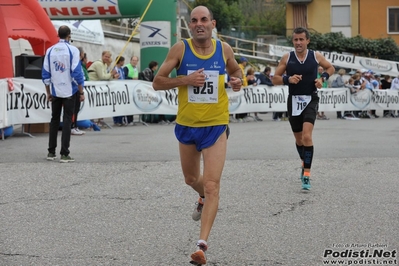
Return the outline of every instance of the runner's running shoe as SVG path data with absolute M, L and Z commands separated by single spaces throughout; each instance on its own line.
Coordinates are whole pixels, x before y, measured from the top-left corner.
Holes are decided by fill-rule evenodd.
M 303 175 L 301 179 L 302 181 L 302 189 L 305 190 L 310 190 L 311 186 L 310 181 L 310 176 Z
M 201 266 L 202 264 L 206 264 L 206 258 L 205 253 L 208 247 L 207 248 L 207 244 L 201 241 L 200 243 L 200 240 L 197 244 L 197 251 L 191 254 L 191 259 L 190 263 L 197 266 Z
M 195 207 L 194 211 L 192 215 L 192 219 L 195 221 L 199 221 L 201 219 L 202 209 L 204 204 L 203 202 L 203 198 L 199 197 L 198 201 L 195 203 Z

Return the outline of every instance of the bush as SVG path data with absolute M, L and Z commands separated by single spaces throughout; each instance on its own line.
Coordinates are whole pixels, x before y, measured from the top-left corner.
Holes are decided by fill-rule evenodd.
M 308 47 L 310 49 L 322 51 L 331 52 L 344 53 L 342 52 L 351 53 L 360 56 L 378 58 L 389 60 L 396 60 L 399 56 L 399 47 L 396 43 L 393 38 L 368 39 L 364 38 L 360 35 L 353 37 L 346 37 L 340 32 L 332 32 L 324 34 L 310 32 L 311 41 Z

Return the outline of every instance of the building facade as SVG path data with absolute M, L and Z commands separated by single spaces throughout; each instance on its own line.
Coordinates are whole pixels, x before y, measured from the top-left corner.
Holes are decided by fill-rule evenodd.
M 399 46 L 399 0 L 305 0 L 286 0 L 286 14 L 287 36 L 291 35 L 293 29 L 299 26 L 303 26 L 314 32 L 324 33 L 333 32 L 341 32 L 348 37 L 353 37 L 359 35 L 365 38 L 374 39 L 391 37 Z

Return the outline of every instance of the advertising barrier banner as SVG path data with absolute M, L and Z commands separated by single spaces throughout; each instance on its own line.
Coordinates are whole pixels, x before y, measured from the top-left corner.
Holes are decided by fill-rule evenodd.
M 384 75 L 389 75 L 395 77 L 399 76 L 399 62 L 362 57 L 351 54 L 343 54 L 332 52 L 318 51 L 332 64 L 343 68 L 356 69 L 366 69 Z M 289 52 L 294 50 L 294 48 L 290 47 L 274 45 L 269 45 L 269 53 L 276 56 L 281 57 L 285 54 Z
M 173 89 L 162 91 L 154 91 L 151 82 L 136 80 L 117 80 L 113 81 L 96 81 L 85 83 L 85 101 L 81 103 L 81 107 L 78 120 L 83 120 L 126 115 L 155 114 L 176 115 L 178 102 L 178 89 Z M 10 125 L 21 124 L 49 123 L 51 115 L 51 105 L 47 100 L 44 85 L 41 80 L 35 79 L 14 78 L 12 79 L 0 79 L 0 129 Z M 319 111 L 384 110 L 399 110 L 399 90 L 364 90 L 354 94 L 350 93 L 349 89 L 343 88 L 328 88 L 317 91 L 320 99 Z M 271 87 L 263 85 L 245 87 L 239 92 L 234 92 L 230 89 L 227 89 L 229 100 L 229 110 L 231 114 L 257 112 L 283 112 L 287 110 L 288 86 L 277 86 Z

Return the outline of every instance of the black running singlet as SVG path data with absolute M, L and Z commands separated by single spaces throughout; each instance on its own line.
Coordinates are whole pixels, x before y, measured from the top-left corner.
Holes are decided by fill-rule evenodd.
M 297 84 L 289 84 L 289 95 L 310 95 L 314 94 L 317 90 L 315 84 L 315 80 L 317 77 L 317 71 L 319 62 L 317 61 L 315 51 L 311 50 L 307 50 L 307 54 L 305 58 L 302 62 L 296 57 L 295 51 L 291 51 L 287 60 L 286 70 L 287 76 L 292 76 L 296 74 L 298 75 L 302 75 L 302 80 Z

